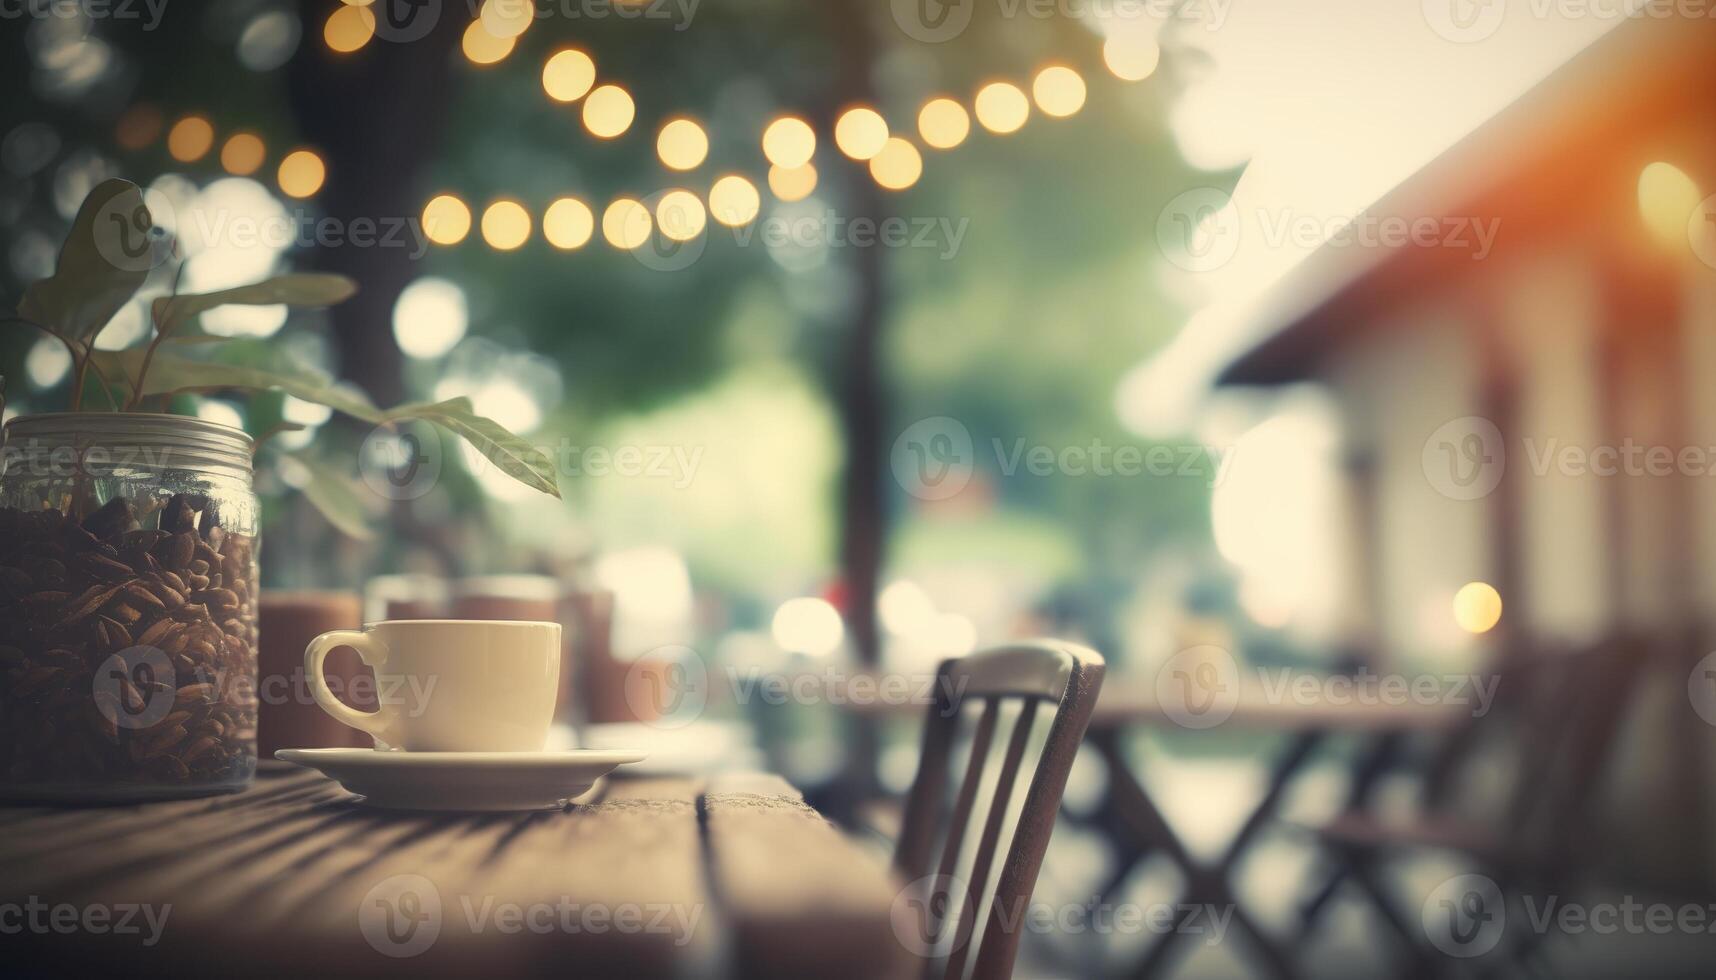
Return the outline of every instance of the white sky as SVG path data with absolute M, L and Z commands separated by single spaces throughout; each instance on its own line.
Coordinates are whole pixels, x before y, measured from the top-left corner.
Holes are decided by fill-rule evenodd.
M 1622 0 L 1198 0 L 1203 9 L 1164 36 L 1164 47 L 1194 46 L 1209 53 L 1211 64 L 1174 109 L 1174 131 L 1183 153 L 1193 164 L 1216 169 L 1247 164 L 1233 197 L 1239 229 L 1237 251 L 1217 268 L 1189 273 L 1171 272 L 1172 288 L 1188 290 L 1194 304 L 1205 303 L 1163 355 L 1137 370 L 1118 394 L 1117 409 L 1131 427 L 1154 434 L 1183 428 L 1194 392 L 1228 353 L 1245 343 L 1237 311 L 1313 251 L 1319 238 L 1282 234 L 1284 227 L 1332 229 L 1356 215 L 1618 23 Z M 1450 40 L 1436 31 L 1454 8 L 1491 34 L 1466 42 Z

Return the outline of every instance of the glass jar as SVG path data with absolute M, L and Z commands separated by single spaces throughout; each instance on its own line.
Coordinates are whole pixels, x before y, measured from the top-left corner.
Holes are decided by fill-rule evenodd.
M 30 416 L 6 423 L 0 445 L 0 797 L 16 800 L 113 802 L 193 796 L 236 790 L 248 784 L 255 770 L 258 504 L 252 490 L 251 439 L 240 430 L 194 418 L 149 414 L 96 413 Z

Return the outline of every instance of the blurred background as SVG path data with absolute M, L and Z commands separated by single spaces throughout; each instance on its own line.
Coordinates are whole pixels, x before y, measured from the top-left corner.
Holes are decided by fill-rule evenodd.
M 292 359 L 390 403 L 461 396 L 556 459 L 564 501 L 534 493 L 451 441 L 360 427 L 289 395 L 180 397 L 173 409 L 278 435 L 260 458 L 267 588 L 363 591 L 371 618 L 412 612 L 567 617 L 579 634 L 581 692 L 567 720 L 727 764 L 777 767 L 855 831 L 880 834 L 916 767 L 918 699 L 855 704 L 851 680 L 878 672 L 923 680 L 941 659 L 1018 637 L 1054 634 L 1103 652 L 1112 676 L 1036 894 L 1049 903 L 1237 903 L 1266 938 L 1157 944 L 1150 930 L 1055 929 L 1027 937 L 1025 961 L 1051 973 L 1243 975 L 1295 958 L 1307 972 L 1379 975 L 1425 961 L 1601 977 L 1623 963 L 1691 974 L 1711 953 L 1702 929 L 1524 929 L 1521 906 L 1499 944 L 1442 923 L 1437 890 L 1479 872 L 1505 896 L 1545 873 L 1587 913 L 1632 899 L 1715 916 L 1708 800 L 1716 700 L 1705 633 L 1716 522 L 1706 479 L 1716 471 L 1716 127 L 1716 34 L 1707 8 L 1333 1 L 1329 3 L 673 0 L 23 3 L 0 31 L 0 297 L 48 274 L 77 205 L 105 177 L 134 179 L 179 252 L 102 333 L 98 348 L 140 344 L 150 298 L 308 268 L 352 275 L 361 294 L 326 312 L 230 307 L 204 316 L 203 330 L 246 339 L 208 356 Z M 70 361 L 52 340 L 11 328 L 0 336 L 7 418 L 65 407 Z M 1492 713 L 1460 698 L 1507 671 L 1549 676 Z M 637 678 L 656 670 L 694 698 L 647 704 Z M 1364 720 L 1328 710 L 1372 690 Z M 1459 725 L 1422 724 L 1423 707 L 1452 708 Z M 780 698 L 759 694 L 762 677 L 800 683 Z M 387 479 L 403 445 L 414 479 Z M 1205 725 L 1202 693 L 1228 713 Z

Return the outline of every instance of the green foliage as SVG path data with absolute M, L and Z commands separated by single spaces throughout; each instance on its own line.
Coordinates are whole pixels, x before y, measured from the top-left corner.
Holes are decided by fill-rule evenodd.
M 308 273 L 281 275 L 259 283 L 203 294 L 177 294 L 158 298 L 150 305 L 154 334 L 143 347 L 117 351 L 95 351 L 94 338 L 143 285 L 168 239 L 156 229 L 137 185 L 119 178 L 101 182 L 84 200 L 61 251 L 54 275 L 27 288 L 13 322 L 39 329 L 60 340 L 72 355 L 74 377 L 71 410 L 80 411 L 86 372 L 94 370 L 102 391 L 115 409 L 144 410 L 145 399 L 158 398 L 165 407 L 184 394 L 235 391 L 279 391 L 379 426 L 420 419 L 463 437 L 504 471 L 537 491 L 560 497 L 553 464 L 543 453 L 492 420 L 476 414 L 467 398 L 380 410 L 364 394 L 293 362 L 280 351 L 189 330 L 190 324 L 203 313 L 227 305 L 329 306 L 353 296 L 358 285 L 344 276 Z M 305 493 L 336 528 L 355 536 L 368 535 L 363 512 L 348 477 L 305 456 L 295 460 L 309 471 Z M 228 362 L 218 356 L 228 343 L 262 361 L 258 364 Z M 202 358 L 161 348 L 170 340 L 214 351 Z M 138 229 L 150 229 L 140 251 L 123 237 Z M 281 423 L 267 434 L 293 428 Z

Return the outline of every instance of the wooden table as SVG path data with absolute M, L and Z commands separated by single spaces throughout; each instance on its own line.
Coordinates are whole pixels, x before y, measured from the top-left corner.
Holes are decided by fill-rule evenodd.
M 242 795 L 114 808 L 0 808 L 0 945 L 12 970 L 26 963 L 58 973 L 116 967 L 132 974 L 457 975 L 904 976 L 913 966 L 889 925 L 895 889 L 885 868 L 804 803 L 780 778 L 752 773 L 714 778 L 612 779 L 585 804 L 536 814 L 429 814 L 385 812 L 356 805 L 338 785 L 313 773 L 264 774 Z M 134 934 L 116 934 L 127 909 Z
M 1086 738 L 1102 757 L 1108 776 L 1108 793 L 1092 821 L 1105 831 L 1116 848 L 1116 865 L 1102 892 L 1105 897 L 1119 890 L 1136 864 L 1151 852 L 1162 852 L 1179 867 L 1187 882 L 1180 902 L 1184 919 L 1200 904 L 1232 909 L 1232 922 L 1270 975 L 1290 978 L 1299 974 L 1285 950 L 1257 924 L 1235 895 L 1230 880 L 1234 869 L 1264 827 L 1274 820 L 1290 785 L 1326 738 L 1335 735 L 1355 736 L 1368 742 L 1355 767 L 1345 807 L 1348 812 L 1364 807 L 1378 777 L 1390 767 L 1405 738 L 1416 733 L 1446 734 L 1471 719 L 1471 710 L 1418 704 L 1369 704 L 1272 698 L 1256 688 L 1243 688 L 1231 711 L 1212 730 L 1285 734 L 1289 740 L 1272 761 L 1267 789 L 1218 859 L 1212 863 L 1197 858 L 1170 824 L 1125 754 L 1126 733 L 1139 728 L 1174 729 L 1187 717 L 1163 706 L 1152 680 L 1117 680 L 1104 688 Z M 1130 973 L 1139 979 L 1165 973 L 1184 930 L 1177 928 L 1162 935 Z

